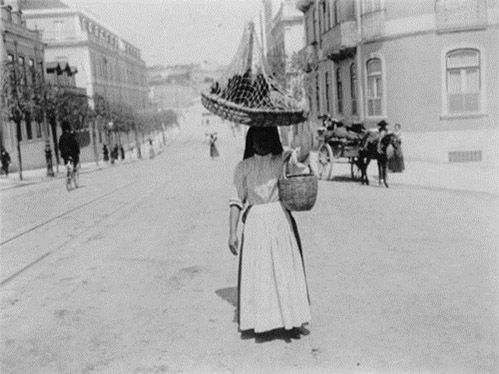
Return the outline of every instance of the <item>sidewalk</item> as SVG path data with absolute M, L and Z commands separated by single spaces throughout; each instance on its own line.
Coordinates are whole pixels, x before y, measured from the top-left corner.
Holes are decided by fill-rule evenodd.
M 388 172 L 388 183 L 392 186 L 415 186 L 427 188 L 444 189 L 477 192 L 493 194 L 499 197 L 499 168 L 487 167 L 475 164 L 458 164 L 436 163 L 406 160 L 405 163 L 405 171 L 402 173 L 394 173 Z M 342 162 L 333 164 L 332 178 L 337 177 L 346 177 L 350 178 L 350 165 L 343 160 Z M 375 159 L 370 164 L 368 170 L 369 180 L 372 185 L 378 185 L 378 173 Z
M 20 180 L 18 171 L 9 173 L 8 178 L 4 175 L 0 175 L 0 191 L 8 190 L 14 188 L 40 183 L 48 182 L 65 177 L 65 165 L 59 165 L 59 170 L 58 174 L 55 164 L 53 168 L 55 175 L 54 177 L 48 177 L 46 168 L 27 170 L 23 170 L 23 180 Z M 133 159 L 125 159 L 125 161 L 117 160 L 114 165 L 108 164 L 100 160 L 98 165 L 94 162 L 89 162 L 81 164 L 80 173 L 84 174 L 87 173 L 113 166 L 119 166 L 119 164 L 134 161 Z
M 66 169 L 64 165 L 59 165 L 59 172 L 58 172 L 55 164 L 53 168 L 55 175 L 54 177 L 48 177 L 46 168 L 27 170 L 23 170 L 23 181 L 20 180 L 18 171 L 10 172 L 8 178 L 4 175 L 0 175 L 0 191 L 3 191 L 15 188 L 40 183 L 49 182 L 57 179 L 64 178 Z M 84 174 L 108 168 L 109 167 L 115 167 L 132 162 L 139 161 L 137 153 L 135 149 L 133 152 L 127 151 L 125 157 L 125 161 L 117 160 L 112 165 L 110 161 L 106 163 L 105 161 L 99 160 L 98 164 L 94 161 L 87 162 L 80 165 L 80 173 Z M 145 143 L 141 145 L 142 158 L 145 160 L 149 158 L 149 143 Z M 154 151 L 157 156 L 163 151 L 163 146 L 160 145 L 159 138 L 155 140 Z

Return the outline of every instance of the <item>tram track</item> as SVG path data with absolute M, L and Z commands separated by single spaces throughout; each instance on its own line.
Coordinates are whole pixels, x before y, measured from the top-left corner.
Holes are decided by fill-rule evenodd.
M 86 227 L 75 234 L 73 234 L 61 241 L 52 249 L 38 256 L 26 263 L 20 268 L 9 274 L 3 279 L 0 280 L 0 287 L 4 286 L 38 264 L 42 262 L 65 247 L 72 242 L 77 240 L 90 231 L 101 225 L 106 220 L 119 213 L 128 209 L 132 209 L 153 194 L 165 184 L 165 180 L 161 181 L 152 187 L 149 185 L 145 186 L 141 184 L 137 184 L 137 180 L 124 184 L 102 195 L 88 201 L 34 226 L 0 243 L 1 248 L 6 244 L 15 244 L 16 241 L 27 237 L 30 233 L 35 233 L 39 230 L 65 217 L 69 217 L 83 211 L 83 209 L 116 194 L 124 189 L 133 185 L 137 185 L 139 191 L 131 191 L 132 195 L 147 188 L 147 193 L 140 193 L 140 197 L 123 199 L 116 201 L 107 201 L 113 207 L 111 210 L 105 209 L 101 212 L 101 216 Z
M 116 188 L 105 194 L 86 202 L 66 211 L 63 213 L 42 222 L 7 239 L 1 242 L 0 243 L 0 247 L 6 244 L 22 237 L 31 232 L 49 224 L 74 212 L 80 210 L 85 207 L 103 199 L 131 185 L 138 181 L 132 181 Z

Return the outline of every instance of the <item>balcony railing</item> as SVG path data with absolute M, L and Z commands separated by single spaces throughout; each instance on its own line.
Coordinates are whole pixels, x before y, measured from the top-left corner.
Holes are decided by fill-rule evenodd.
M 487 0 L 436 0 L 436 14 L 437 32 L 449 32 L 465 30 L 471 30 L 485 28 L 487 25 Z
M 353 48 L 355 48 L 359 40 L 356 21 L 344 21 L 336 25 L 330 30 L 325 33 L 322 38 L 322 49 L 325 55 L 333 59 L 341 59 L 344 54 Z
M 365 42 L 377 39 L 384 35 L 385 25 L 385 9 L 381 9 L 368 13 L 362 14 L 362 40 Z

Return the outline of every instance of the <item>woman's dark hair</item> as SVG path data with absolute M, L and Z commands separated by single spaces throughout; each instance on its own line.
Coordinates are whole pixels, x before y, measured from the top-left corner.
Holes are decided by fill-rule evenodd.
M 255 153 L 254 149 L 253 144 L 254 139 L 258 141 L 262 141 L 268 142 L 269 147 L 270 151 L 273 155 L 278 155 L 282 153 L 283 149 L 278 132 L 277 127 L 259 127 L 251 126 L 248 131 L 246 137 L 245 149 L 243 159 L 251 158 Z
M 61 128 L 63 132 L 67 132 L 71 131 L 71 126 L 69 122 L 70 121 L 64 120 L 61 123 Z

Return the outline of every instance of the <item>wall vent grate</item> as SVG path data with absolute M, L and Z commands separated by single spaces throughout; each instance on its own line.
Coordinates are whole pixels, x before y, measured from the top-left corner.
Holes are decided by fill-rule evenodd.
M 449 163 L 460 163 L 477 162 L 481 162 L 482 160 L 482 151 L 480 150 L 474 150 L 472 151 L 456 151 L 448 152 L 448 157 Z

